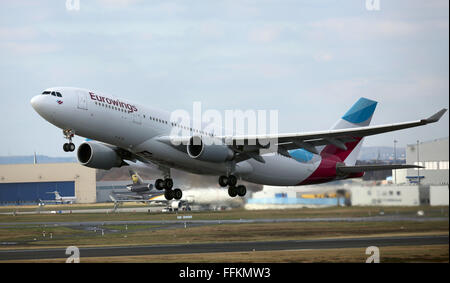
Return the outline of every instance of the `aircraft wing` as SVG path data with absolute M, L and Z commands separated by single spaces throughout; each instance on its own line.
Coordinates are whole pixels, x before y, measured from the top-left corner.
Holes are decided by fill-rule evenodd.
M 264 163 L 264 159 L 259 154 L 259 149 L 264 148 L 269 148 L 270 144 L 275 144 L 279 154 L 290 157 L 288 150 L 302 148 L 312 153 L 318 154 L 317 146 L 332 144 L 343 150 L 347 149 L 345 143 L 355 141 L 363 137 L 425 125 L 437 122 L 444 114 L 448 110 L 444 108 L 433 115 L 427 118 L 419 120 L 399 123 L 351 128 L 335 129 L 323 131 L 300 133 L 256 135 L 218 136 L 214 138 L 221 140 L 239 154 L 237 158 L 237 162 L 252 158 L 260 162 Z M 167 144 L 171 144 L 175 147 L 180 144 L 188 144 L 191 138 L 190 136 L 186 137 L 182 136 L 163 136 L 158 138 L 158 140 Z M 238 147 L 243 144 L 242 150 Z
M 163 194 L 159 194 L 146 197 L 147 198 L 142 197 L 124 194 L 115 194 L 113 195 L 109 195 L 110 199 L 115 203 L 133 202 L 137 202 L 156 203 L 163 203 L 167 202 L 167 200 L 161 201 L 163 200 L 155 199 L 161 196 Z M 126 199 L 118 199 L 115 197 L 126 197 Z
M 301 133 L 277 134 L 265 135 L 222 137 L 218 137 L 227 140 L 232 139 L 233 142 L 239 142 L 246 145 L 248 140 L 259 140 L 264 141 L 277 140 L 278 144 L 291 143 L 299 142 L 299 144 L 304 143 L 308 143 L 311 145 L 321 145 L 333 143 L 333 139 L 338 144 L 340 144 L 339 139 L 348 140 L 357 137 L 362 137 L 410 128 L 437 122 L 444 114 L 448 110 L 444 108 L 428 118 L 415 121 L 382 125 L 352 128 L 336 129 L 324 131 Z M 297 146 L 294 148 L 302 148 L 302 146 Z
M 147 199 L 142 196 L 143 195 L 139 196 L 141 195 L 125 194 L 114 194 L 114 196 L 126 198 L 138 200 L 145 200 Z

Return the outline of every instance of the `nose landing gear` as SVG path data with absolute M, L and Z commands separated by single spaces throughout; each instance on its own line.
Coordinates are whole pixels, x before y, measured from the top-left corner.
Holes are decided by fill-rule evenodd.
M 66 152 L 72 152 L 75 150 L 75 146 L 72 142 L 72 138 L 74 137 L 75 133 L 72 129 L 64 129 L 63 132 L 64 137 L 69 140 L 69 143 L 65 143 L 63 146 L 63 150 Z
M 72 143 L 65 143 L 63 146 L 63 150 L 66 152 L 73 152 L 75 149 L 75 145 Z

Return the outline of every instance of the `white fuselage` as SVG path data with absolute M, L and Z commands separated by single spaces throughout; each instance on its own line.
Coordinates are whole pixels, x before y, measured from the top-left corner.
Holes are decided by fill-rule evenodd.
M 77 88 L 60 87 L 47 89 L 46 91 L 57 91 L 61 93 L 62 97 L 50 95 L 37 95 L 30 101 L 36 111 L 49 122 L 62 129 L 71 129 L 79 136 L 116 146 L 127 150 L 133 153 L 144 153 L 145 158 L 171 168 L 179 169 L 197 174 L 220 175 L 227 174 L 228 167 L 226 162 L 218 163 L 204 161 L 192 158 L 186 153 L 170 145 L 157 140 L 158 137 L 170 135 L 173 127 L 170 120 L 170 112 L 148 107 L 109 95 Z M 235 172 L 241 179 L 260 184 L 287 186 L 298 185 L 308 178 L 319 166 L 322 158 L 318 155 L 306 162 L 302 162 L 277 154 L 265 154 L 264 156 L 265 164 L 252 159 L 237 163 Z

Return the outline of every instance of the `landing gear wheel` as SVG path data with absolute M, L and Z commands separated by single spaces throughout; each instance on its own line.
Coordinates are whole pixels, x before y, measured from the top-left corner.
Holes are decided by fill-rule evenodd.
M 164 181 L 164 188 L 166 189 L 170 189 L 168 190 L 172 189 L 173 185 L 173 180 L 170 178 L 166 178 Z
M 160 190 L 164 189 L 165 185 L 165 184 L 164 180 L 160 179 L 157 179 L 155 182 L 155 188 L 158 190 Z
M 180 200 L 181 199 L 183 194 L 182 195 L 182 191 L 178 188 L 177 188 L 173 190 L 173 196 L 176 200 Z
M 232 186 L 231 185 L 228 189 L 228 193 L 230 197 L 236 197 L 238 192 L 237 191 L 236 187 Z
M 228 176 L 228 185 L 230 186 L 234 186 L 232 187 L 236 186 L 237 182 L 237 177 L 235 175 L 232 175 Z
M 65 143 L 63 146 L 63 150 L 66 152 L 73 152 L 75 149 L 75 145 L 72 143 Z
M 172 200 L 174 197 L 174 191 L 170 190 L 166 190 L 164 194 L 164 195 L 167 201 L 168 200 Z
M 65 143 L 63 146 L 63 150 L 66 152 L 72 152 L 75 150 L 75 146 L 72 142 L 72 138 L 73 138 L 75 134 L 74 130 L 70 129 L 64 129 L 63 132 L 64 137 L 69 140 L 69 143 Z
M 228 177 L 226 176 L 220 176 L 218 181 L 220 186 L 222 187 L 226 187 L 228 184 Z
M 246 187 L 244 185 L 240 185 L 236 188 L 237 190 L 237 194 L 241 197 L 245 196 L 246 194 Z

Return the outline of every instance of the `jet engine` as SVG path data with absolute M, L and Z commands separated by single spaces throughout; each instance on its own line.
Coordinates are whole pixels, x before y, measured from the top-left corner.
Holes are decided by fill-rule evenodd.
M 134 185 L 130 186 L 129 190 L 132 192 L 141 193 L 145 192 L 150 191 L 153 189 L 153 184 L 144 184 L 140 185 Z
M 190 157 L 196 159 L 212 162 L 222 162 L 234 159 L 234 152 L 228 146 L 219 141 L 208 137 L 192 136 L 187 147 L 187 152 Z
M 107 146 L 97 142 L 88 141 L 83 143 L 78 147 L 77 156 L 78 160 L 82 165 L 93 168 L 100 169 L 108 170 L 114 167 L 120 167 L 127 164 L 123 160 L 113 149 Z

